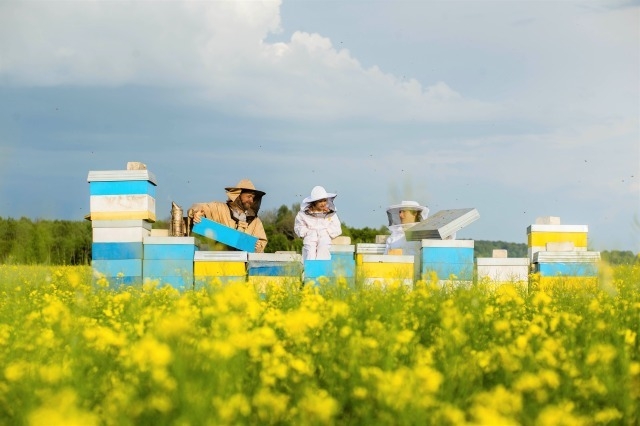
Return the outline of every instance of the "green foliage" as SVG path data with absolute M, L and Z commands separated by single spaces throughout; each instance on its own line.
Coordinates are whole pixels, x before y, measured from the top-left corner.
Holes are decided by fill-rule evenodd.
M 261 215 L 263 223 L 267 235 L 268 243 L 265 252 L 272 253 L 279 251 L 293 251 L 300 252 L 302 247 L 302 240 L 295 235 L 294 228 L 295 216 L 299 208 L 299 204 L 293 204 L 290 210 L 285 204 L 276 209 L 265 212 Z
M 528 256 L 527 251 L 527 244 L 521 243 L 513 243 L 501 241 L 494 241 L 476 240 L 474 243 L 474 253 L 476 258 L 488 258 L 492 257 L 494 249 L 503 249 L 508 251 L 508 257 L 517 258 L 523 258 Z
M 379 228 L 371 228 L 367 227 L 363 228 L 354 228 L 344 224 L 342 225 L 343 236 L 351 237 L 351 244 L 366 243 L 374 243 L 377 235 L 390 235 L 387 226 L 382 226 Z
M 92 234 L 91 222 L 85 220 L 79 221 L 53 220 L 31 220 L 24 217 L 17 219 L 0 217 L 0 264 L 89 265 L 91 260 Z M 295 216 L 299 210 L 300 204 L 294 204 L 290 207 L 283 205 L 276 209 L 263 212 L 261 216 L 269 242 L 265 252 L 288 251 L 302 252 L 302 240 L 294 234 Z M 492 257 L 493 249 L 506 249 L 509 257 L 527 257 L 527 244 L 500 241 L 475 240 L 474 245 L 475 258 Z M 377 235 L 389 235 L 387 226 L 373 227 L 355 228 L 342 223 L 342 235 L 351 238 L 351 244 L 375 242 Z M 612 265 L 631 265 L 640 263 L 640 255 L 629 251 L 613 251 L 601 251 L 602 259 Z M 154 229 L 168 229 L 168 221 L 158 221 L 153 224 Z M 195 236 L 201 246 L 207 247 L 208 240 Z
M 605 251 L 607 250 L 601 252 L 601 258 L 608 263 L 614 265 L 627 265 L 640 264 L 640 253 L 636 255 L 630 251 Z
M 90 263 L 91 257 L 92 234 L 91 223 L 87 221 L 41 220 L 32 221 L 24 216 L 18 220 L 10 218 L 5 219 L 0 216 L 0 263 L 7 264 L 39 264 L 62 265 L 86 265 Z

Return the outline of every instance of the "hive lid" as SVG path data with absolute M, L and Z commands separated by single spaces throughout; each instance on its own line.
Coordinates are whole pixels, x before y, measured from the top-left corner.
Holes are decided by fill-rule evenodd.
M 478 219 L 479 215 L 478 211 L 474 208 L 467 208 L 463 209 L 458 209 L 442 210 L 404 231 L 407 241 L 418 241 L 424 239 L 439 239 L 443 240 L 453 236 L 456 232 Z
M 195 237 L 188 237 L 166 236 L 149 236 L 143 238 L 143 243 L 149 245 L 195 245 Z
M 541 224 L 533 224 L 527 227 L 527 234 L 531 234 L 533 232 L 551 232 L 574 233 L 588 233 L 588 225 L 563 225 Z
M 533 254 L 533 263 L 562 263 L 566 262 L 571 263 L 591 263 L 600 261 L 600 252 L 586 251 L 575 251 L 571 252 L 563 251 L 540 251 Z
M 414 255 L 382 255 L 370 254 L 366 254 L 362 256 L 362 263 L 398 263 L 407 264 L 407 263 L 414 264 Z
M 365 243 L 357 243 L 355 249 L 356 253 L 361 254 L 382 254 L 385 252 L 386 246 L 385 244 Z
M 196 251 L 194 254 L 194 261 L 212 261 L 229 262 L 233 261 L 240 262 L 246 262 L 248 258 L 247 252 L 241 251 Z
M 93 220 L 91 223 L 93 228 L 120 228 L 141 227 L 147 230 L 151 230 L 153 225 L 152 223 L 145 220 L 139 219 L 131 219 L 127 220 Z
M 147 170 L 107 170 L 103 171 L 90 171 L 87 178 L 88 182 L 99 182 L 122 181 L 130 181 L 145 180 L 157 185 L 156 178 L 154 174 Z
M 329 248 L 330 253 L 354 253 L 355 251 L 355 245 L 334 245 L 332 244 Z
M 273 262 L 302 262 L 302 258 L 301 254 L 295 253 L 248 253 L 248 261 Z

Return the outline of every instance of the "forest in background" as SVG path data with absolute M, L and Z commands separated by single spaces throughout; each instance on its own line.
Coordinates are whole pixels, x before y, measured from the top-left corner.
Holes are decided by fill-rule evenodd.
M 17 219 L 0 217 L 0 264 L 82 265 L 87 265 L 91 263 L 92 230 L 90 221 L 48 220 L 23 218 Z M 277 209 L 265 211 L 260 214 L 269 241 L 265 252 L 288 251 L 301 252 L 302 242 L 293 231 L 295 216 L 299 208 L 299 204 L 295 204 L 290 207 L 283 205 Z M 474 245 L 474 257 L 491 257 L 493 249 L 507 249 L 509 257 L 527 257 L 527 244 L 498 241 L 475 240 Z M 351 244 L 375 242 L 376 235 L 389 235 L 386 225 L 376 228 L 354 228 L 343 222 L 342 227 L 343 235 L 351 238 Z M 629 251 L 614 251 L 601 251 L 602 259 L 614 265 L 640 263 L 640 255 Z M 168 229 L 169 218 L 154 223 L 153 229 Z M 203 238 L 198 237 L 198 242 L 203 242 Z

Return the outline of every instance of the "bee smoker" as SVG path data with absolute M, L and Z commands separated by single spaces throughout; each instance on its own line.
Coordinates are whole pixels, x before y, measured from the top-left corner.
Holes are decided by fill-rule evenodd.
M 169 229 L 169 236 L 176 236 L 181 237 L 188 234 L 188 228 L 183 217 L 183 211 L 181 207 L 174 202 L 172 202 L 171 215 L 171 219 Z

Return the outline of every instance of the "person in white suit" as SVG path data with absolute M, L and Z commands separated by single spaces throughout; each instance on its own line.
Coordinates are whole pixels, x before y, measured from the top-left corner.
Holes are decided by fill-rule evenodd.
M 331 257 L 329 249 L 331 244 L 331 240 L 342 234 L 341 223 L 336 211 L 334 200 L 338 194 L 328 193 L 323 186 L 315 186 L 308 197 L 304 198 L 301 204 L 300 209 L 296 216 L 294 226 L 294 231 L 299 237 L 303 239 L 303 245 L 302 254 L 303 260 L 329 260 Z
M 405 233 L 407 229 L 426 219 L 429 213 L 429 209 L 415 201 L 402 201 L 400 204 L 392 205 L 387 208 L 387 214 L 389 222 L 389 228 L 390 234 L 386 241 L 385 254 L 388 254 L 391 249 L 402 249 L 404 254 L 416 254 L 414 249 L 407 244 Z

